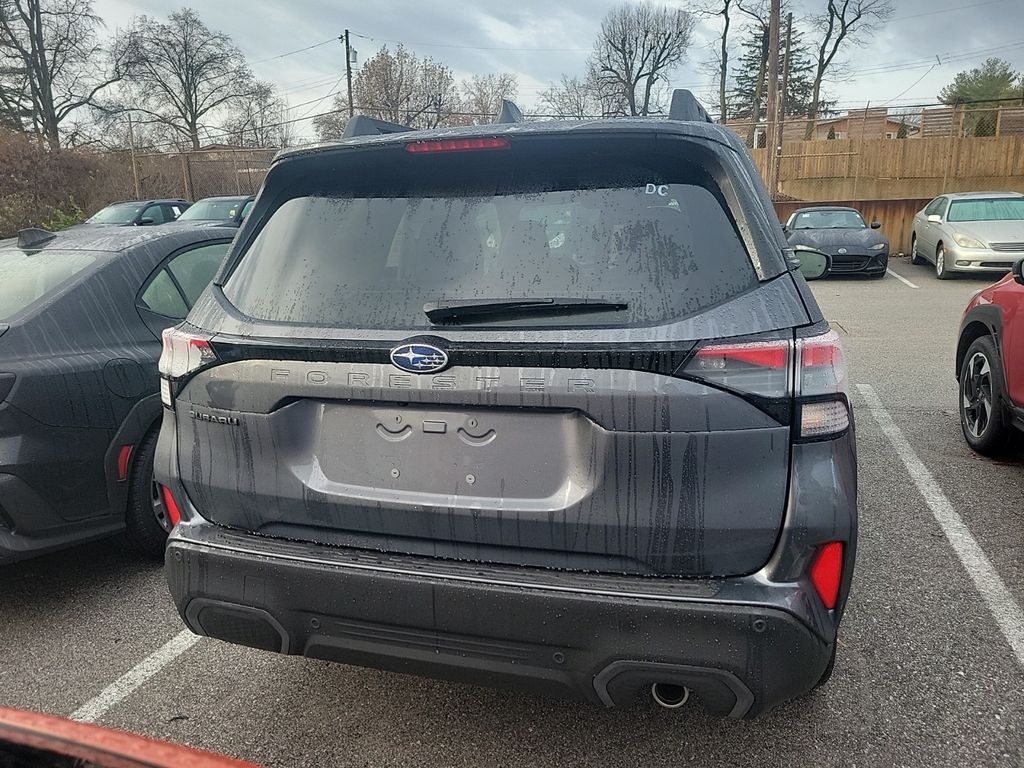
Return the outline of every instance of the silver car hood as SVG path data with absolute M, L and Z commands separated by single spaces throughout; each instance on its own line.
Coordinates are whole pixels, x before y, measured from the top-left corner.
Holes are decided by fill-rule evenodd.
M 1024 243 L 1024 220 L 1017 220 L 1013 221 L 983 221 L 961 222 L 948 222 L 948 227 L 953 231 L 970 236 L 987 244 L 995 242 L 1015 242 Z

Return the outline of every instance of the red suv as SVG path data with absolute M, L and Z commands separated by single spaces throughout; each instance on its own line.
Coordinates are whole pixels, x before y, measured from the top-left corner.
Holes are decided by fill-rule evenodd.
M 1020 440 L 1019 430 L 1024 431 L 1024 272 L 1024 260 L 1019 260 L 1013 265 L 1012 272 L 997 283 L 979 292 L 967 306 L 962 319 L 956 360 L 960 394 L 959 411 L 964 435 L 969 445 L 978 452 L 990 456 L 1000 455 Z

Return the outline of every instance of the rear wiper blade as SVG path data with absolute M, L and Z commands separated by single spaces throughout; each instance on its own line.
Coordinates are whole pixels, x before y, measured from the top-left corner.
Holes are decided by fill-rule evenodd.
M 624 311 L 629 307 L 626 302 L 602 300 L 592 300 L 576 298 L 540 298 L 536 299 L 488 299 L 446 300 L 426 303 L 422 309 L 431 323 L 498 316 L 514 316 L 532 314 L 580 314 L 605 311 Z

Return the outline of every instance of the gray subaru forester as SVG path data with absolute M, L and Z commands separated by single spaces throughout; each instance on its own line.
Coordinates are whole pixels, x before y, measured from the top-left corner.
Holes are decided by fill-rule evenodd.
M 680 90 L 668 118 L 528 123 L 508 104 L 496 124 L 419 132 L 357 116 L 339 142 L 280 153 L 220 272 L 182 325 L 164 332 L 161 391 L 165 408 L 155 471 L 174 528 L 165 554 L 170 589 L 185 624 L 196 633 L 270 651 L 626 706 L 643 695 L 669 708 L 697 700 L 712 713 L 748 718 L 826 682 L 833 668 L 837 635 L 854 568 L 857 520 L 855 443 L 842 352 L 802 278 L 823 273 L 813 254 L 793 255 L 743 144 Z

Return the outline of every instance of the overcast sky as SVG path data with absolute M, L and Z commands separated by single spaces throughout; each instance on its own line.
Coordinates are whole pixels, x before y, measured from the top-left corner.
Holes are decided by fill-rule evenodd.
M 271 59 L 280 54 L 321 43 L 349 28 L 361 63 L 382 46 L 401 42 L 419 55 L 438 59 L 452 68 L 458 78 L 480 73 L 511 71 L 518 75 L 520 106 L 532 107 L 539 92 L 564 74 L 581 73 L 604 13 L 615 4 L 614 0 L 463 0 L 457 3 L 436 0 L 226 0 L 197 0 L 189 4 L 211 28 L 228 33 L 246 56 L 258 77 L 278 85 L 291 107 L 290 117 L 298 118 L 331 108 L 331 91 L 343 89 L 344 48 L 335 40 L 307 51 Z M 938 92 L 959 70 L 975 66 L 990 55 L 999 55 L 1024 70 L 1024 0 L 893 0 L 894 17 L 868 40 L 846 51 L 846 74 L 828 85 L 828 93 L 843 108 L 865 104 L 897 106 L 934 101 Z M 673 86 L 693 88 L 710 106 L 716 104 L 711 78 L 700 70 L 708 57 L 716 34 L 714 26 L 700 22 L 687 62 L 672 74 Z M 95 9 L 111 31 L 127 24 L 134 15 L 164 16 L 177 6 L 164 0 L 94 0 Z M 824 5 L 826 0 L 794 0 L 792 9 L 798 17 Z M 670 6 L 689 10 L 695 3 L 667 0 Z M 310 135 L 309 122 L 303 122 L 299 135 Z M 814 28 L 806 28 L 805 40 L 813 40 Z

